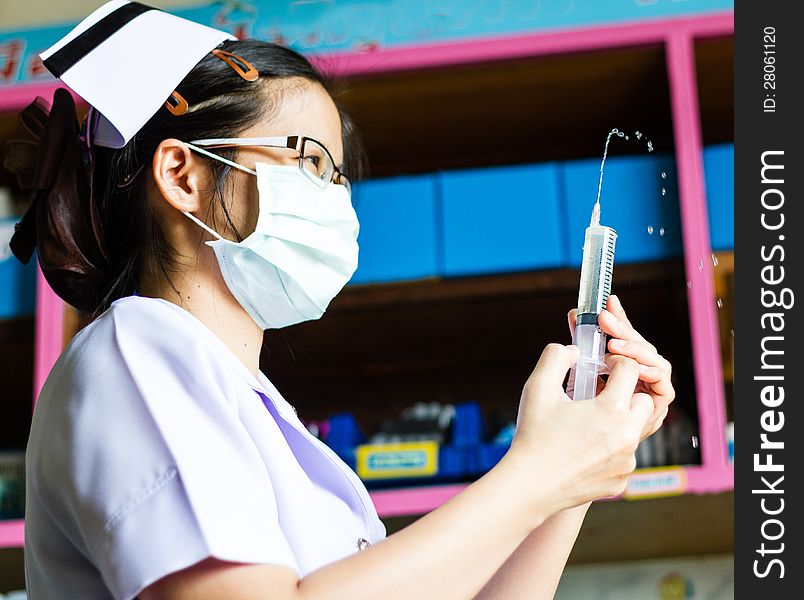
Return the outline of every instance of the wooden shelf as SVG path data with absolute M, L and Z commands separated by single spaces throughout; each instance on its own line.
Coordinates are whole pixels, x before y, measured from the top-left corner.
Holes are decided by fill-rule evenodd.
M 673 139 L 664 51 L 660 44 L 548 55 L 530 58 L 349 77 L 340 99 L 355 119 L 370 156 L 370 174 L 376 177 L 437 170 L 600 156 L 606 134 L 614 127 L 629 131 L 640 130 L 650 137 L 659 152 L 671 152 Z M 636 145 L 612 144 L 611 153 L 634 152 Z
M 733 382 L 733 337 L 734 319 L 733 315 L 734 295 L 734 251 L 718 252 L 713 255 L 716 263 L 714 267 L 716 300 L 718 307 L 718 323 L 720 330 L 720 340 L 723 363 L 723 370 L 724 380 L 728 383 Z
M 577 291 L 579 268 L 564 268 L 560 269 L 454 278 L 431 278 L 420 280 L 382 284 L 350 285 L 333 301 L 328 314 L 354 310 L 359 311 L 369 307 L 383 306 L 387 307 L 421 303 L 464 301 L 485 298 L 506 297 L 564 290 Z M 676 259 L 647 263 L 618 265 L 616 275 L 618 283 L 626 282 L 630 285 L 664 281 L 678 281 L 680 264 Z
M 696 40 L 695 53 L 697 72 L 697 81 L 703 141 L 704 145 L 723 143 L 734 141 L 734 35 L 730 36 Z

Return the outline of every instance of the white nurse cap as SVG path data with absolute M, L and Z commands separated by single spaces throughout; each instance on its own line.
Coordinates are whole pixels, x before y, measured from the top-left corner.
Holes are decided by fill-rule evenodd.
M 111 0 L 93 12 L 66 36 L 40 55 L 46 68 L 92 106 L 100 115 L 92 133 L 92 144 L 113 148 L 122 148 L 160 108 L 183 79 L 204 56 L 224 41 L 237 39 L 232 35 L 139 3 L 125 0 Z

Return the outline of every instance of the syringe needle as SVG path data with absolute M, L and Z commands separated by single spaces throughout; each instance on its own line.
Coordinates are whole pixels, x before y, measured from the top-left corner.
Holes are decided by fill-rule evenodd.
M 596 202 L 593 208 L 592 214 L 590 222 L 590 226 L 598 226 L 600 222 L 600 203 Z

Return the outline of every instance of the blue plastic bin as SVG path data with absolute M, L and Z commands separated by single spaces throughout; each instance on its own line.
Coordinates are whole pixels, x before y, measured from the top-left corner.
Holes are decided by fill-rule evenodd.
M 354 184 L 353 201 L 360 223 L 359 243 L 360 249 L 358 268 L 350 283 L 373 283 L 422 278 L 438 274 L 436 215 L 436 190 L 435 175 L 370 180 Z
M 724 144 L 706 147 L 703 154 L 704 169 L 711 243 L 713 250 L 726 250 L 734 248 L 734 144 Z
M 614 264 L 654 260 L 682 255 L 682 247 L 675 164 L 672 156 L 647 154 L 643 156 L 609 157 L 605 166 L 601 197 L 601 223 L 614 228 L 618 234 Z M 598 189 L 600 158 L 566 162 L 561 166 L 566 199 L 566 234 L 569 241 L 569 266 L 581 265 L 584 234 L 589 222 Z M 660 177 L 663 171 L 667 178 Z
M 21 263 L 11 254 L 8 244 L 18 218 L 0 218 L 0 319 L 6 319 L 32 315 L 35 310 L 36 256 L 34 255 L 26 266 Z
M 442 199 L 443 275 L 455 276 L 556 267 L 565 262 L 565 251 L 560 223 L 558 167 L 552 163 L 445 172 L 440 175 Z

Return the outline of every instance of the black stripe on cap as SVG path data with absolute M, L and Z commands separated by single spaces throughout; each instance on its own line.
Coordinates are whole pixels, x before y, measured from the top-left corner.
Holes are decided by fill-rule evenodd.
M 52 55 L 48 59 L 43 61 L 44 65 L 55 77 L 59 78 L 77 63 L 125 25 L 144 13 L 149 11 L 158 9 L 136 2 L 131 2 L 121 6 L 107 15 L 80 34 Z

